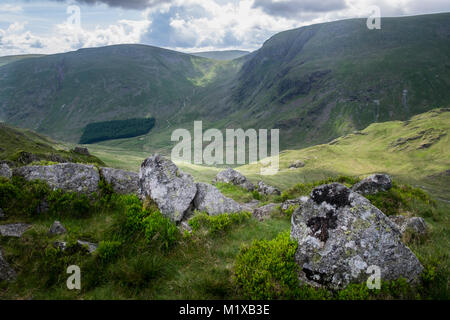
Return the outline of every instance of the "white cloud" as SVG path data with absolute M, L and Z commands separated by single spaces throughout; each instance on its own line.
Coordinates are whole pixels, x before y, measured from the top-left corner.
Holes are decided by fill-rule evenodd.
M 22 7 L 18 5 L 4 4 L 0 4 L 0 13 L 16 13 L 24 11 Z

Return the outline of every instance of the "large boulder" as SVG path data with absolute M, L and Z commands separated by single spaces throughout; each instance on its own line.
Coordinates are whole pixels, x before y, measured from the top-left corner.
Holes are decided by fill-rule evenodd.
M 12 224 L 0 225 L 0 235 L 6 237 L 18 237 L 18 238 L 22 237 L 23 233 L 28 230 L 31 226 L 31 225 L 23 223 L 14 223 L 16 224 Z
M 200 211 L 206 212 L 210 215 L 216 215 L 224 213 L 234 213 L 243 211 L 243 208 L 235 201 L 231 199 L 226 197 L 215 187 L 209 184 L 203 183 L 197 183 L 197 193 L 194 199 L 194 208 Z
M 3 255 L 1 248 L 0 249 L 0 281 L 4 281 L 11 280 L 17 277 L 15 272 L 4 258 Z
M 287 210 L 291 207 L 297 207 L 308 200 L 308 197 L 304 196 L 301 196 L 301 197 L 284 201 L 280 206 L 280 208 L 282 211 L 286 211 Z
M 139 175 L 139 194 L 142 199 L 149 198 L 155 202 L 163 215 L 175 222 L 181 221 L 186 213 L 191 209 L 191 205 L 197 192 L 197 187 L 191 175 L 183 173 L 173 162 L 157 154 L 148 158 L 142 163 Z
M 231 168 L 229 168 L 220 172 L 219 172 L 213 180 L 213 183 L 221 182 L 228 183 L 243 187 L 244 188 L 249 191 L 254 191 L 255 187 L 246 177 L 237 171 Z
M 289 169 L 292 169 L 301 168 L 305 166 L 305 163 L 304 162 L 300 160 L 296 160 L 295 162 L 289 165 Z
M 75 163 L 63 163 L 46 166 L 26 166 L 14 169 L 13 174 L 24 178 L 29 181 L 38 179 L 46 182 L 54 189 L 60 189 L 67 192 L 76 192 L 88 194 L 98 191 L 98 186 L 100 178 L 98 171 L 95 166 Z
M 392 186 L 392 180 L 390 176 L 385 174 L 374 174 L 356 183 L 352 188 L 353 191 L 363 195 L 374 194 L 380 191 L 385 191 L 389 190 Z
M 107 183 L 112 185 L 113 189 L 116 193 L 123 194 L 137 194 L 139 186 L 139 174 L 134 172 L 126 171 L 118 169 L 110 168 L 101 168 L 101 174 Z
M 76 153 L 88 156 L 90 156 L 90 154 L 88 148 L 84 147 L 75 147 L 73 151 Z
M 266 184 L 262 181 L 259 181 L 257 185 L 257 191 L 265 195 L 281 195 L 281 191 L 278 189 L 272 186 Z
M 0 163 L 0 177 L 4 177 L 10 179 L 12 176 L 12 171 L 9 166 L 5 163 Z
M 406 278 L 410 283 L 416 281 L 423 270 L 422 266 L 411 250 L 402 243 L 400 231 L 396 225 L 378 209 L 371 204 L 366 198 L 338 183 L 334 183 L 316 187 L 312 192 L 310 199 L 303 204 L 294 212 L 292 217 L 291 238 L 298 242 L 298 247 L 295 255 L 295 259 L 300 268 L 300 279 L 310 284 L 337 289 L 342 288 L 351 283 L 358 283 L 365 282 L 369 276 L 366 272 L 368 267 L 374 265 L 380 267 L 382 280 L 393 280 L 401 277 Z

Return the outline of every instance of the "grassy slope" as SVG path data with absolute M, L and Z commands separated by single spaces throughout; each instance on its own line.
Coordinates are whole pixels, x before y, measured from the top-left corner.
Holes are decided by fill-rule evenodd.
M 201 52 L 191 53 L 192 55 L 211 59 L 220 60 L 231 60 L 239 58 L 249 54 L 249 52 L 248 51 L 236 50 L 227 50 L 225 51 L 213 51 Z
M 0 57 L 0 67 L 10 63 L 22 60 L 32 58 L 36 58 L 44 56 L 42 55 L 34 54 L 31 54 L 27 55 L 22 55 L 4 56 Z
M 36 155 L 37 155 L 40 160 L 48 160 L 47 158 L 52 155 L 57 155 L 67 159 L 72 159 L 72 161 L 90 163 L 103 164 L 103 162 L 94 156 L 87 156 L 71 152 L 69 146 L 60 144 L 44 135 L 38 134 L 32 131 L 13 127 L 2 123 L 0 123 L 0 160 L 4 160 L 11 161 L 17 164 L 18 156 L 22 151 Z

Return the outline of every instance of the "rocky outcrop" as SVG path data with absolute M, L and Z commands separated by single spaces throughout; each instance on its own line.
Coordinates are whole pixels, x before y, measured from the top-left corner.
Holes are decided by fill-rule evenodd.
M 303 204 L 294 212 L 292 217 L 291 238 L 298 242 L 298 247 L 294 258 L 300 269 L 300 280 L 318 286 L 323 286 L 335 289 L 342 288 L 351 283 L 359 283 L 367 281 L 368 276 L 366 272 L 368 267 L 374 265 L 380 267 L 382 280 L 393 280 L 402 277 L 411 282 L 416 281 L 423 269 L 421 264 L 411 250 L 402 243 L 400 231 L 396 225 L 378 209 L 371 204 L 366 198 L 338 183 L 334 183 L 320 186 L 312 191 L 310 199 Z
M 138 173 L 126 171 L 118 169 L 110 168 L 100 168 L 101 174 L 105 181 L 113 187 L 114 192 L 121 194 L 138 194 L 139 179 L 139 175 Z
M 305 166 L 305 163 L 299 160 L 296 160 L 295 162 L 289 165 L 289 169 L 293 169 L 300 168 Z
M 426 234 L 428 228 L 426 223 L 424 219 L 420 217 L 408 217 L 400 215 L 396 216 L 390 216 L 389 219 L 399 226 L 399 228 L 402 235 L 408 232 L 414 235 L 418 236 L 422 236 Z
M 12 171 L 9 166 L 5 163 L 0 163 L 0 177 L 2 177 L 10 179 L 12 176 Z
M 242 207 L 244 211 L 253 212 L 253 210 L 259 206 L 260 203 L 261 202 L 255 199 L 249 202 L 241 204 Z
M 90 154 L 88 148 L 82 147 L 75 147 L 73 151 L 76 153 L 88 156 L 90 156 Z
M 197 183 L 197 193 L 194 199 L 194 208 L 199 211 L 206 212 L 210 215 L 216 215 L 224 213 L 234 213 L 243 211 L 243 208 L 235 201 L 231 199 L 226 197 L 215 187 L 209 184 L 203 183 Z
M 18 237 L 18 238 L 22 237 L 23 233 L 27 231 L 31 226 L 31 225 L 23 223 L 14 223 L 16 224 L 12 224 L 0 225 L 0 235 L 4 236 L 5 237 Z
M 392 180 L 390 176 L 385 174 L 374 174 L 356 183 L 352 188 L 353 191 L 363 195 L 374 194 L 380 191 L 385 191 L 389 190 L 392 186 Z
M 16 278 L 16 274 L 15 272 L 4 258 L 3 255 L 1 248 L 0 249 L 0 281 L 7 281 Z
M 257 208 L 254 209 L 252 214 L 254 218 L 258 219 L 258 220 L 262 221 L 270 217 L 272 213 L 273 212 L 277 209 L 278 205 L 279 204 L 271 203 L 267 204 L 267 205 Z
M 163 215 L 175 222 L 181 221 L 186 213 L 191 209 L 191 205 L 197 192 L 197 187 L 191 175 L 183 173 L 172 161 L 164 158 L 157 154 L 148 158 L 142 163 L 139 175 L 139 194 L 142 199 L 149 198 L 155 202 Z
M 24 178 L 29 181 L 38 179 L 46 182 L 54 189 L 60 189 L 67 192 L 76 192 L 88 194 L 98 191 L 98 186 L 100 178 L 98 171 L 93 165 L 89 165 L 72 163 L 65 163 L 61 164 L 57 164 L 48 166 L 26 166 L 14 169 L 13 174 Z
M 246 177 L 237 171 L 231 168 L 226 169 L 226 170 L 219 172 L 213 180 L 213 184 L 219 182 L 228 183 L 236 185 L 244 188 L 249 191 L 254 191 L 255 187 Z
M 50 228 L 48 233 L 51 235 L 59 235 L 63 234 L 67 232 L 66 228 L 64 227 L 60 221 L 54 221 L 54 222 Z
M 278 189 L 272 186 L 266 184 L 262 181 L 259 181 L 257 185 L 257 191 L 265 195 L 281 195 L 281 191 Z

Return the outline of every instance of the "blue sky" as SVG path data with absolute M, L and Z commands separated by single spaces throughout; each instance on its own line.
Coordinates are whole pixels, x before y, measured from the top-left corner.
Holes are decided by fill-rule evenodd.
M 310 24 L 349 18 L 370 16 L 374 5 L 380 8 L 382 16 L 396 16 L 443 12 L 450 12 L 450 1 L 446 0 L 302 0 L 130 0 L 24 0 L 20 1 L 0 0 L 0 56 L 18 54 L 42 53 L 47 54 L 71 51 L 86 47 L 93 47 L 125 43 L 139 43 L 163 47 L 185 52 L 235 49 L 254 50 L 260 47 L 269 37 L 278 32 Z

